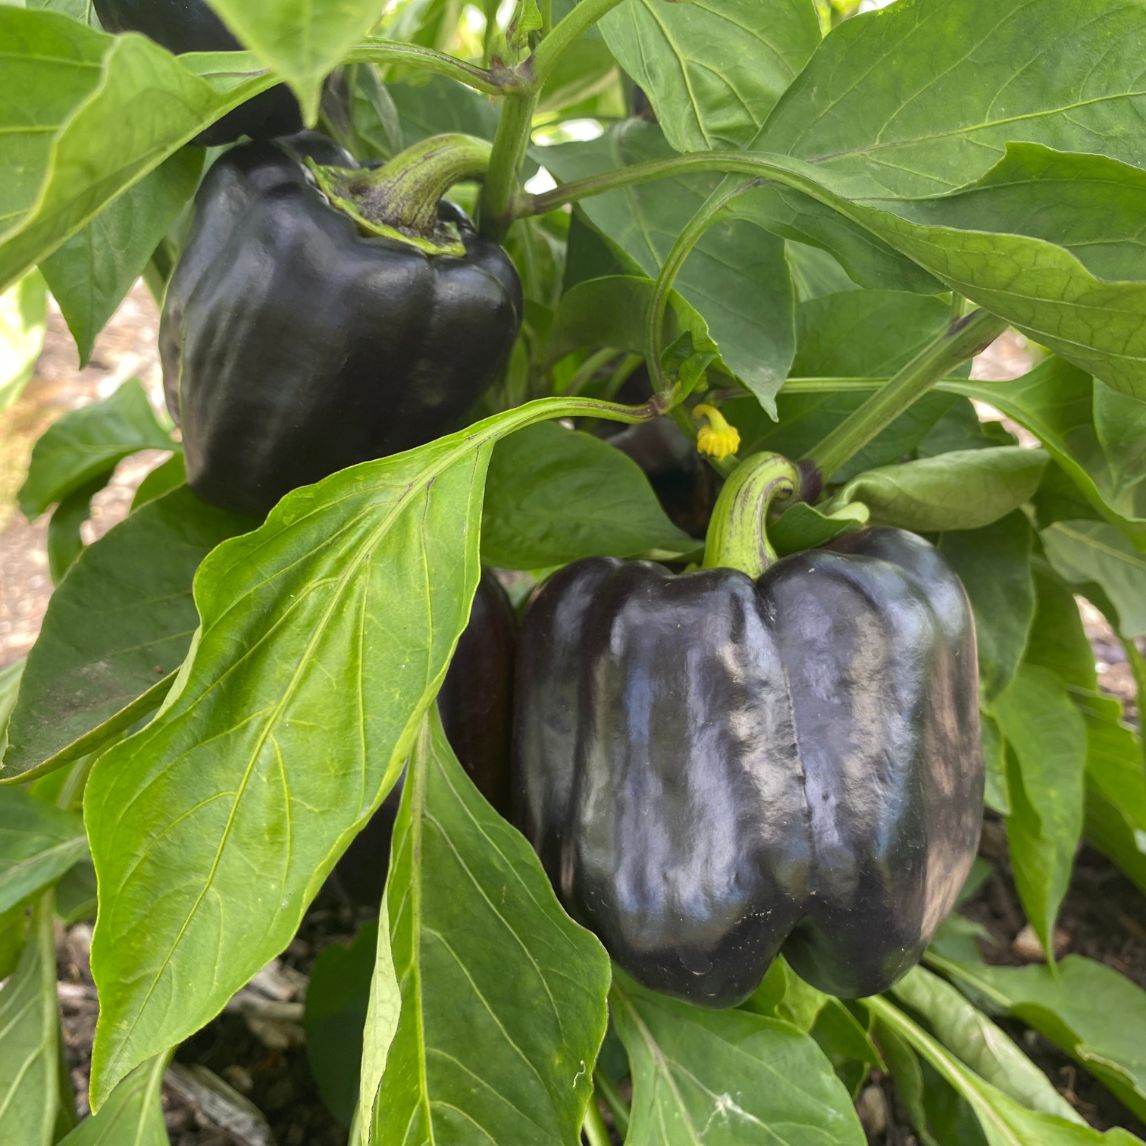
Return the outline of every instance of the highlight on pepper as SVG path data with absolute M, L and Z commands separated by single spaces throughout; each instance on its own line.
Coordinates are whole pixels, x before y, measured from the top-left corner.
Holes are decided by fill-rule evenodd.
M 697 450 L 703 455 L 721 460 L 736 454 L 741 444 L 738 430 L 727 421 L 718 409 L 708 404 L 700 404 L 694 408 L 693 416 L 707 418 L 707 423 L 699 428 L 697 438 Z

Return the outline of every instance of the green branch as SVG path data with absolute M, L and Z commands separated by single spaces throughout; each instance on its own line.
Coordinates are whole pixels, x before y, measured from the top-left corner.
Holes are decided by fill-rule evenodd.
M 940 381 L 948 372 L 984 348 L 1007 328 L 1007 322 L 984 310 L 979 310 L 954 322 L 889 380 L 886 384 L 835 428 L 805 455 L 825 481 L 902 413 Z
M 486 69 L 431 48 L 383 39 L 368 38 L 359 43 L 346 58 L 346 63 L 368 63 L 380 65 L 402 64 L 447 77 L 485 94 L 496 95 L 525 90 L 528 86 L 526 80 L 514 69 L 502 68 Z
M 522 66 L 523 75 L 529 79 L 533 91 L 539 91 L 554 70 L 561 56 L 573 42 L 611 10 L 619 5 L 623 0 L 579 0 L 570 13 L 556 24 Z

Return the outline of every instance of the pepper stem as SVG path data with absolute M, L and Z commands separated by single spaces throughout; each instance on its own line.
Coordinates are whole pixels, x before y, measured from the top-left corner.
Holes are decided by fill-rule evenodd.
M 777 554 L 767 538 L 766 526 L 768 512 L 774 501 L 792 496 L 800 488 L 801 474 L 793 463 L 776 453 L 760 453 L 749 458 L 734 471 L 725 483 L 714 508 L 707 535 L 703 565 L 708 568 L 736 568 L 756 580 L 777 560 Z
M 456 234 L 438 218 L 438 203 L 451 186 L 463 180 L 483 178 L 490 162 L 490 142 L 456 132 L 429 137 L 396 155 L 379 169 L 346 169 L 309 164 L 324 193 L 371 231 L 407 241 L 433 253 L 460 253 Z

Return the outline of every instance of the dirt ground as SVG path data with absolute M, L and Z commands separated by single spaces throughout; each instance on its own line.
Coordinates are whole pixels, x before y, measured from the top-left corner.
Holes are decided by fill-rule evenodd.
M 318 952 L 329 942 L 349 940 L 361 917 L 333 891 L 321 894 L 293 945 L 234 999 L 221 1017 L 181 1048 L 164 1084 L 164 1101 L 172 1146 L 334 1146 L 345 1141 L 345 1134 L 321 1105 L 306 1061 L 300 1024 L 307 974 Z M 0 415 L 0 667 L 22 656 L 34 643 L 51 588 L 45 551 L 46 519 L 28 523 L 15 503 L 34 441 L 59 414 L 108 395 L 126 378 L 139 377 L 158 411 L 162 408 L 161 377 L 155 348 L 158 320 L 151 296 L 139 285 L 98 340 L 91 363 L 79 370 L 73 343 L 58 313 L 53 313 L 37 374 L 18 403 Z M 1139 893 L 1100 857 L 1084 850 L 1060 921 L 1070 951 L 1101 959 L 1146 987 L 1146 938 Z M 97 1005 L 88 969 L 89 923 L 78 923 L 59 935 L 60 994 L 69 1064 L 81 1111 L 86 1108 L 86 1078 Z M 1000 823 L 988 822 L 982 851 L 996 869 L 969 910 L 993 935 L 992 961 L 1013 962 L 1024 919 L 1010 877 Z M 1010 1029 L 1079 1111 L 1098 1126 L 1132 1125 L 1110 1096 L 1057 1050 L 1025 1028 L 1011 1024 Z M 871 1142 L 888 1146 L 914 1146 L 916 1140 L 891 1088 L 877 1075 L 858 1104 Z M 135 457 L 121 465 L 109 487 L 95 498 L 93 520 L 84 528 L 87 541 L 101 535 L 126 515 L 135 486 L 164 455 L 155 453 Z M 1121 646 L 1096 610 L 1082 604 L 1103 687 L 1129 707 L 1134 687 Z M 1027 370 L 1030 358 L 1022 339 L 1008 336 L 976 361 L 976 377 L 1011 378 Z

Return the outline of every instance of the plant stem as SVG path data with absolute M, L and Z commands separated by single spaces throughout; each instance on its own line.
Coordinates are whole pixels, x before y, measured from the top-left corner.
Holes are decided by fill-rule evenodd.
M 485 237 L 498 241 L 503 239 L 513 221 L 512 205 L 516 194 L 519 170 L 529 144 L 533 116 L 538 96 L 531 92 L 509 94 L 504 101 L 494 140 L 482 196 L 480 212 L 480 230 Z
M 428 47 L 376 38 L 367 38 L 359 43 L 346 58 L 346 63 L 401 64 L 448 77 L 484 94 L 495 95 L 522 90 L 526 85 L 522 78 L 511 69 L 486 69 Z
M 581 35 L 623 0 L 580 0 L 570 12 L 554 26 L 523 65 L 523 71 L 534 91 L 539 91 L 551 74 L 564 51 Z
M 929 345 L 922 350 L 882 387 L 808 452 L 806 458 L 826 481 L 837 470 L 930 389 L 952 369 L 984 348 L 1007 328 L 1008 322 L 984 310 L 979 310 L 954 322 Z
M 611 1139 L 594 1095 L 590 1100 L 583 1126 L 584 1136 L 588 1146 L 611 1146 Z
M 586 386 L 596 374 L 616 357 L 617 353 L 615 349 L 607 347 L 594 353 L 585 359 L 574 373 L 567 385 L 562 389 L 562 393 L 572 395 L 580 395 Z
M 623 1137 L 627 1132 L 630 1119 L 629 1110 L 611 1081 L 604 1074 L 600 1069 L 594 1072 L 594 1082 L 596 1090 L 609 1109 L 618 1130 Z
M 749 176 L 764 181 L 772 181 L 804 192 L 818 200 L 836 207 L 841 201 L 825 192 L 822 186 L 812 179 L 774 160 L 750 153 L 726 151 L 712 151 L 687 154 L 628 166 L 567 183 L 540 194 L 523 196 L 517 203 L 515 213 L 519 217 L 541 214 L 581 199 L 634 185 L 691 174 L 718 173 Z
M 776 499 L 789 497 L 801 487 L 801 474 L 795 465 L 778 454 L 760 453 L 746 460 L 735 469 L 722 488 L 713 511 L 707 535 L 703 565 L 707 568 L 732 568 L 740 570 L 756 581 L 778 557 L 766 536 L 768 510 Z
M 708 198 L 677 237 L 660 270 L 646 318 L 647 365 L 654 393 L 666 397 L 672 384 L 665 377 L 662 366 L 664 321 L 670 295 L 676 279 L 688 256 L 722 210 L 734 199 L 751 188 L 759 185 L 759 179 L 736 183 L 733 179 L 727 179 Z

